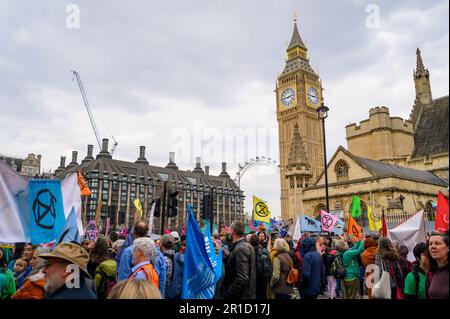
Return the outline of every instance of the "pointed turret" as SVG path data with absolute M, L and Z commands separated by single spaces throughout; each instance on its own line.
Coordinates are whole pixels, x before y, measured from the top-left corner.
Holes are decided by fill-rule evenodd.
M 421 56 L 421 52 L 419 48 L 417 48 L 416 53 L 416 68 L 413 73 L 413 77 L 415 85 L 416 97 L 414 103 L 413 108 L 410 115 L 410 119 L 415 127 L 416 122 L 421 110 L 422 106 L 432 104 L 432 97 L 429 71 L 425 67 Z
M 417 48 L 416 53 L 416 73 L 423 72 L 425 72 L 425 69 L 421 55 L 421 52 L 419 48 Z
M 308 160 L 307 157 L 304 147 L 302 139 L 299 131 L 299 127 L 297 123 L 294 126 L 294 134 L 288 161 L 288 167 L 293 166 L 309 166 Z
M 297 25 L 297 21 L 298 20 L 294 19 L 294 29 L 292 37 L 289 45 L 287 50 L 293 49 L 294 48 L 298 46 L 304 49 L 304 50 L 308 50 L 307 49 L 299 33 Z

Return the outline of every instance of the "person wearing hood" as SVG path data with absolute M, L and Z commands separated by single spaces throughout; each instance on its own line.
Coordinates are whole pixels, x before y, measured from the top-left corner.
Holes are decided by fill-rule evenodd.
M 9 299 L 16 291 L 14 276 L 13 272 L 9 269 L 7 267 L 5 252 L 4 250 L 0 248 L 0 300 L 3 299 Z
M 316 246 L 316 242 L 311 238 L 305 238 L 302 242 L 301 250 L 302 262 L 302 274 L 300 288 L 300 293 L 301 299 L 316 299 L 323 289 L 325 281 L 324 276 L 324 268 L 321 255 L 317 251 Z
M 361 255 L 361 260 L 363 265 L 366 270 L 369 265 L 375 264 L 375 258 L 377 250 L 378 244 L 373 238 L 369 237 L 364 241 L 364 246 L 365 250 L 364 251 Z M 368 294 L 368 298 L 371 299 L 371 288 L 369 288 L 366 283 L 367 292 Z M 372 273 L 366 271 L 365 274 L 365 278 L 366 278 Z

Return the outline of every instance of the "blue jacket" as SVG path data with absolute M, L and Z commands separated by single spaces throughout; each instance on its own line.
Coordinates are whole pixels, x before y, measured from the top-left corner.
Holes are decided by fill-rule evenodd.
M 85 278 L 81 278 L 80 283 L 80 288 L 69 288 L 65 285 L 64 285 L 52 294 L 45 293 L 44 298 L 47 299 L 98 299 L 95 293 L 86 283 Z
M 302 242 L 302 250 L 304 253 L 302 260 L 302 273 L 300 291 L 301 294 L 311 296 L 317 295 L 321 293 L 324 282 L 324 268 L 322 259 L 320 254 L 317 252 L 314 239 L 309 238 L 305 238 Z
M 121 257 L 119 266 L 118 275 L 118 279 L 119 281 L 127 279 L 132 275 L 133 262 L 132 264 L 134 244 L 124 249 Z M 158 274 L 159 284 L 159 289 L 163 297 L 165 292 L 166 273 L 165 260 L 164 256 L 159 249 L 156 249 L 157 256 L 156 261 L 150 261 L 155 268 L 155 269 Z
M 174 274 L 171 288 L 172 288 L 170 293 L 169 298 L 175 299 L 179 299 L 181 298 L 183 279 L 184 260 L 185 254 L 184 252 L 180 252 L 175 254 L 174 261 Z

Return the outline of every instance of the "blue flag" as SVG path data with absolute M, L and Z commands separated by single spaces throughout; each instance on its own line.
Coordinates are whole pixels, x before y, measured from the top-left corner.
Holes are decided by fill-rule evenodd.
M 321 232 L 321 222 L 309 217 L 305 216 L 303 216 L 301 220 L 301 232 Z
M 202 233 L 197 223 L 192 211 L 192 205 L 187 205 L 187 213 L 188 217 L 186 239 L 186 248 L 184 262 L 183 276 L 182 299 L 212 299 L 214 295 L 216 283 L 220 279 L 222 267 L 221 263 L 222 259 L 221 254 L 216 257 L 209 228 L 205 228 L 206 238 Z
M 31 228 L 31 240 L 33 244 L 49 243 L 57 239 L 63 228 L 65 223 L 65 219 L 64 210 L 60 180 L 29 180 L 29 193 L 28 200 L 30 212 Z
M 57 244 L 64 242 L 69 242 L 74 241 L 80 243 L 81 241 L 81 237 L 79 233 L 77 222 L 77 216 L 74 207 L 72 207 L 72 209 L 69 215 L 66 220 L 64 227 L 58 237 L 59 238 Z
M 334 232 L 337 236 L 341 235 L 342 232 L 345 224 L 344 221 L 343 221 L 339 218 L 338 218 L 336 223 L 333 229 L 332 228 L 332 232 Z

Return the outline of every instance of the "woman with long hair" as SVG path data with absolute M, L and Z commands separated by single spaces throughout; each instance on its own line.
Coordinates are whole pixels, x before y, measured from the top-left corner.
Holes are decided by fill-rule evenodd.
M 378 267 L 380 275 L 382 274 L 383 270 L 389 272 L 390 276 L 391 294 L 391 299 L 399 299 L 403 297 L 403 288 L 404 284 L 403 279 L 403 275 L 399 263 L 399 256 L 391 241 L 387 238 L 383 237 L 379 239 L 377 251 L 375 258 L 375 263 Z
M 426 297 L 429 299 L 449 299 L 449 267 L 448 263 L 449 245 L 449 240 L 448 231 L 444 234 L 437 232 L 432 232 L 429 238 L 428 245 L 428 250 L 430 257 L 430 266 L 426 281 Z

